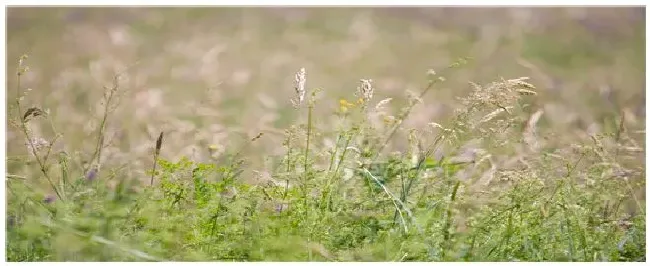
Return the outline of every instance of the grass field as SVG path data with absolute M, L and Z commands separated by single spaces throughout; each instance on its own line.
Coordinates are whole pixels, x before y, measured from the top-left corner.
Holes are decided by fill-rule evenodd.
M 645 8 L 640 8 L 258 8 L 14 8 L 7 8 L 6 257 L 7 261 L 645 261 Z

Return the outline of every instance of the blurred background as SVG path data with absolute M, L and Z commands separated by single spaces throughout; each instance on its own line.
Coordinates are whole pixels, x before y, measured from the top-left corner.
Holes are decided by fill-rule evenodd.
M 7 101 L 9 119 L 15 119 L 16 69 L 20 55 L 30 55 L 25 64 L 31 69 L 21 80 L 23 88 L 31 88 L 24 100 L 25 106 L 36 106 L 49 111 L 52 126 L 45 118 L 31 122 L 33 133 L 49 140 L 56 133 L 63 134 L 53 149 L 79 155 L 81 165 L 93 152 L 103 108 L 101 101 L 105 86 L 111 87 L 114 75 L 120 73 L 118 106 L 108 118 L 106 143 L 110 144 L 102 154 L 101 164 L 147 180 L 142 174 L 151 164 L 151 155 L 156 138 L 162 130 L 166 134 L 161 156 L 172 160 L 185 156 L 205 162 L 216 151 L 237 149 L 262 131 L 265 136 L 246 149 L 247 154 L 260 160 L 251 169 L 269 168 L 263 158 L 283 154 L 284 130 L 302 116 L 291 105 L 294 74 L 303 66 L 307 71 L 307 89 L 323 89 L 316 112 L 316 127 L 327 127 L 336 119 L 332 115 L 340 98 L 352 99 L 360 79 L 372 79 L 375 86 L 375 102 L 388 97 L 394 98 L 394 112 L 405 103 L 407 91 L 419 92 L 426 84 L 428 69 L 441 70 L 459 58 L 470 57 L 469 64 L 445 74 L 446 81 L 429 93 L 404 124 L 405 128 L 424 128 L 428 122 L 445 121 L 453 112 L 458 97 L 466 95 L 471 88 L 469 81 L 481 84 L 506 79 L 528 76 L 539 92 L 530 112 L 545 110 L 539 125 L 554 129 L 552 134 L 569 139 L 587 132 L 598 133 L 615 124 L 623 112 L 630 132 L 644 146 L 645 125 L 645 8 L 637 8 L 467 8 L 453 7 L 403 8 L 37 8 L 7 8 Z M 13 173 L 27 172 L 29 167 L 19 162 L 27 155 L 24 139 L 14 127 L 8 126 L 7 138 L 8 172 Z

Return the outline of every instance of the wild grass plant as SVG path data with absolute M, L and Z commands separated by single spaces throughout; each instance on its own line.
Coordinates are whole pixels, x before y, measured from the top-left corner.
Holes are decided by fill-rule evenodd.
M 158 9 L 8 8 L 6 208 L 6 252 L 8 261 L 645 261 L 645 110 L 643 46 L 645 29 L 638 22 L 639 8 L 495 9 L 424 8 L 420 9 Z
M 150 184 L 142 187 L 102 166 L 101 153 L 106 146 L 103 126 L 114 108 L 114 95 L 119 92 L 119 75 L 114 78 L 114 86 L 106 87 L 102 105 L 106 106 L 97 130 L 95 150 L 85 164 L 75 164 L 76 159 L 63 149 L 54 160 L 51 151 L 57 135 L 48 140 L 31 133 L 31 124 L 46 121 L 48 113 L 37 106 L 26 108 L 23 103 L 29 95 L 20 79 L 28 69 L 22 56 L 15 76 L 18 86 L 12 121 L 14 126 L 22 130 L 30 156 L 23 161 L 25 165 L 35 164 L 41 172 L 32 172 L 35 177 L 8 176 L 7 251 L 8 261 L 132 261 L 192 260 L 246 261 L 645 261 L 645 208 L 634 190 L 645 186 L 638 170 L 619 163 L 617 158 L 641 149 L 628 140 L 623 124 L 610 135 L 595 135 L 583 142 L 546 147 L 536 130 L 538 118 L 527 116 L 525 111 L 537 91 L 528 78 L 500 79 L 488 84 L 470 83 L 473 92 L 458 100 L 461 104 L 449 121 L 433 122 L 422 132 L 402 126 L 414 106 L 423 103 L 422 96 L 447 79 L 441 75 L 468 62 L 463 58 L 439 73 L 429 70 L 426 86 L 419 94 L 405 95 L 408 104 L 395 113 L 384 110 L 393 103 L 390 99 L 374 100 L 372 79 L 362 79 L 356 93 L 338 101 L 337 109 L 331 111 L 338 121 L 337 126 L 315 122 L 314 111 L 324 99 L 317 97 L 320 91 L 309 87 L 305 67 L 296 74 L 294 106 L 299 118 L 286 132 L 283 155 L 263 182 L 251 183 L 241 177 L 247 160 L 233 147 L 211 162 L 193 161 L 186 157 L 174 162 L 159 155 L 165 147 L 162 132 L 153 144 L 153 169 L 149 170 Z M 396 131 L 408 131 L 405 149 L 390 147 Z M 45 180 L 54 194 L 44 195 L 30 184 L 32 179 Z M 259 134 L 248 142 L 260 141 L 265 135 Z M 329 145 L 323 145 L 325 138 L 337 140 Z M 107 183 L 111 178 L 119 179 L 114 186 Z

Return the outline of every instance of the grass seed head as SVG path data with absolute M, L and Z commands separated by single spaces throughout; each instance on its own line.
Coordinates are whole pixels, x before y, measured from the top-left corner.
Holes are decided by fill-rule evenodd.
M 364 104 L 365 107 L 371 99 L 372 99 L 374 91 L 374 89 L 372 85 L 372 79 L 362 79 L 360 80 L 361 84 L 357 89 L 357 96 L 360 97 L 360 102 Z
M 295 83 L 294 87 L 296 94 L 296 99 L 291 100 L 293 104 L 296 108 L 303 104 L 305 98 L 306 88 L 305 90 L 306 78 L 306 73 L 305 68 L 301 68 L 295 75 Z
M 382 111 L 386 106 L 387 105 L 392 101 L 392 98 L 387 98 L 383 100 L 382 100 L 375 106 L 375 110 L 380 111 Z

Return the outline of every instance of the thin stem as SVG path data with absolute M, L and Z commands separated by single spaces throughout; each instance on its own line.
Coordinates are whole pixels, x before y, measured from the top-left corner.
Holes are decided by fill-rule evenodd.
M 332 152 L 330 159 L 330 163 L 328 169 L 328 171 L 331 171 L 334 164 L 335 158 L 338 151 L 338 147 L 342 136 L 340 133 L 337 137 L 337 140 L 333 149 Z
M 308 157 L 309 153 L 310 139 L 312 127 L 312 115 L 313 105 L 314 104 L 310 103 L 308 108 L 307 127 L 306 140 L 306 144 L 304 158 L 304 169 L 303 178 L 304 178 L 301 185 L 303 190 L 304 197 L 305 203 L 306 205 L 307 195 L 307 190 L 308 168 Z
M 355 128 L 353 132 L 349 132 L 345 135 L 348 135 L 345 144 L 343 148 L 343 151 L 339 158 L 338 162 L 334 171 L 331 175 L 330 178 L 328 178 L 325 190 L 325 191 L 330 194 L 328 195 L 330 200 L 332 196 L 332 194 L 330 191 L 330 187 L 332 183 L 332 180 L 334 180 L 338 179 L 340 167 L 342 165 L 348 150 L 347 148 L 350 142 L 353 137 L 357 132 L 357 131 Z M 323 196 L 325 195 L 324 193 Z
M 90 164 L 83 170 L 86 172 L 92 167 L 92 163 L 96 160 L 98 165 L 101 158 L 101 153 L 103 148 L 104 142 L 104 137 L 106 124 L 108 117 L 109 113 L 112 112 L 110 109 L 111 104 L 119 86 L 118 82 L 122 74 L 126 72 L 140 63 L 139 61 L 129 66 L 121 72 L 117 73 L 113 78 L 112 87 L 108 88 L 104 86 L 105 91 L 108 90 L 108 94 L 104 94 L 104 106 L 103 115 L 101 120 L 95 150 L 90 160 Z
M 409 210 L 405 204 L 396 197 L 370 172 L 367 169 L 363 168 L 362 170 L 376 182 L 384 191 L 391 199 L 396 210 L 398 212 L 401 219 L 405 234 L 406 233 L 408 233 L 408 228 L 405 220 L 401 210 L 403 208 L 405 212 L 406 212 L 410 219 L 412 219 L 412 215 L 410 210 Z M 401 207 L 401 208 L 398 206 L 398 202 Z
M 110 112 L 109 107 L 112 101 L 114 94 L 117 89 L 117 81 L 120 76 L 115 76 L 113 82 L 113 87 L 109 88 L 105 88 L 105 90 L 108 90 L 108 95 L 104 97 L 104 105 L 103 116 L 101 120 L 96 143 L 95 150 L 91 158 L 90 163 L 87 167 L 90 168 L 93 162 L 96 160 L 98 165 L 101 158 L 101 152 L 103 147 L 104 137 L 104 133 L 109 112 Z M 84 170 L 87 171 L 87 169 Z
M 373 161 L 376 161 L 378 157 L 384 149 L 388 144 L 404 121 L 410 114 L 415 104 L 409 104 L 409 105 L 403 114 L 400 115 L 396 125 L 392 129 L 388 136 L 375 154 Z M 424 97 L 431 89 L 436 84 L 445 80 L 442 74 L 444 74 L 449 70 L 456 67 L 460 66 L 464 62 L 466 62 L 466 59 L 462 59 L 448 66 L 441 71 L 441 75 L 439 75 L 437 79 L 430 79 L 427 85 L 421 92 L 418 97 L 420 99 Z
M 308 116 L 307 127 L 306 142 L 304 166 L 304 172 L 307 173 L 308 167 L 308 158 L 310 142 L 310 139 L 312 127 L 312 115 L 313 105 L 310 105 L 308 109 Z
M 36 159 L 42 173 L 43 173 L 51 187 L 52 187 L 56 194 L 59 199 L 63 199 L 60 192 L 54 184 L 49 175 L 47 166 L 43 160 L 39 156 L 33 141 L 29 133 L 26 119 L 23 115 L 21 104 L 21 77 L 23 73 L 24 69 L 19 69 L 17 73 L 17 92 L 16 103 L 18 111 L 18 115 L 20 120 L 20 127 L 28 142 L 30 146 L 30 150 L 33 155 Z M 18 68 L 22 68 L 21 64 Z
M 415 105 L 416 104 L 409 104 L 405 112 L 401 114 L 397 122 L 393 127 L 390 132 L 388 136 L 375 154 L 373 161 L 377 161 L 376 160 L 383 150 L 388 144 L 404 121 L 410 114 L 410 113 Z M 430 80 L 426 88 L 422 91 L 418 97 L 418 98 L 422 98 L 433 86 L 438 80 Z
M 358 131 L 356 130 L 354 130 L 347 139 L 345 144 L 343 152 L 340 157 L 338 163 L 334 172 L 334 177 L 335 179 L 338 175 L 340 167 L 342 164 L 346 155 L 348 150 L 347 147 L 348 147 L 351 140 Z
M 291 168 L 291 153 L 292 149 L 291 145 L 292 135 L 292 131 L 290 130 L 288 131 L 287 142 L 287 146 L 286 165 L 286 173 L 290 173 L 289 172 Z
M 442 234 L 443 234 L 444 243 L 446 244 L 446 248 L 442 250 L 442 255 L 441 257 L 445 258 L 445 252 L 451 245 L 452 244 L 450 240 L 451 236 L 450 232 L 449 231 L 451 228 L 453 217 L 453 205 L 456 199 L 458 189 L 460 185 L 460 181 L 457 181 L 452 191 L 452 193 L 450 197 L 450 202 L 448 207 L 446 211 L 446 220 L 444 225 Z
M 420 173 L 423 168 L 423 165 L 427 158 L 438 149 L 438 145 L 445 135 L 438 135 L 433 143 L 428 147 L 426 152 L 419 159 L 417 166 L 408 170 L 406 175 L 409 176 L 409 180 L 406 186 L 403 191 L 403 194 L 401 198 L 402 202 L 406 202 L 406 200 L 414 182 L 417 176 L 418 177 Z M 395 211 L 393 221 L 396 222 L 398 213 Z M 410 178 L 410 173 L 415 169 L 415 174 Z

